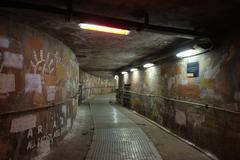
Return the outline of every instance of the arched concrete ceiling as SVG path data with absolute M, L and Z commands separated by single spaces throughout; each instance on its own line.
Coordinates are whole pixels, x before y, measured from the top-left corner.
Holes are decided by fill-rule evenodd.
M 10 8 L 1 8 L 0 16 L 13 19 L 21 23 L 25 23 L 30 25 L 49 34 L 62 41 L 72 49 L 76 54 L 82 69 L 95 74 L 99 73 L 103 76 L 108 76 L 113 71 L 133 63 L 133 62 L 155 53 L 157 56 L 161 56 L 161 50 L 170 46 L 174 46 L 179 43 L 186 41 L 186 39 L 180 38 L 175 36 L 143 31 L 140 32 L 133 30 L 130 35 L 126 36 L 115 35 L 90 31 L 82 30 L 78 27 L 79 20 L 74 16 L 70 22 L 66 20 L 66 16 L 31 10 L 22 10 Z M 150 0 L 120 0 L 116 1 L 102 0 L 73 0 L 73 10 L 99 15 L 141 22 L 145 21 L 144 20 L 143 14 L 148 12 L 150 24 L 167 26 L 201 31 L 207 34 L 219 34 L 227 30 L 231 30 L 238 23 L 235 17 L 239 17 L 238 8 L 240 1 L 236 0 L 224 2 L 217 0 L 204 0 L 200 1 L 196 0 Z M 63 0 L 43 0 L 39 1 L 23 0 L 17 0 L 18 2 L 33 3 L 40 5 L 46 5 L 66 9 L 69 1 Z

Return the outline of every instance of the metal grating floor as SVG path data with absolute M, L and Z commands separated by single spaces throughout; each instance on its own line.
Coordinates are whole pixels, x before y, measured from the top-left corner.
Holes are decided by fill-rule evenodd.
M 95 129 L 92 143 L 86 159 L 89 160 L 163 160 L 156 149 L 153 144 L 145 134 L 136 124 L 126 117 L 112 106 L 105 100 L 98 99 L 93 102 L 91 106 L 94 121 Z

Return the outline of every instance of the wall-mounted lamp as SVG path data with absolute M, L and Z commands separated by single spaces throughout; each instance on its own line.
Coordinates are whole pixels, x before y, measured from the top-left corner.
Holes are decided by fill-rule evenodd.
M 147 63 L 143 65 L 144 68 L 148 68 L 154 66 L 154 64 L 152 63 Z
M 193 56 L 199 54 L 199 51 L 195 49 L 190 49 L 183 51 L 176 54 L 177 57 L 180 58 L 188 57 Z
M 126 35 L 130 34 L 130 31 L 129 30 L 116 28 L 104 26 L 92 24 L 82 23 L 81 24 L 80 22 L 79 27 L 83 29 L 97 31 L 116 34 Z
M 133 68 L 129 70 L 132 72 L 134 72 L 138 70 L 137 68 Z
M 123 75 L 127 74 L 129 73 L 124 71 L 120 73 Z

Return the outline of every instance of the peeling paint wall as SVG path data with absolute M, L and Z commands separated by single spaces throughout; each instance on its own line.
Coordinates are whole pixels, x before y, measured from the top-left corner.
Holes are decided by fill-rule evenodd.
M 119 85 L 122 90 L 125 83 L 131 85 L 130 107 L 135 110 L 157 122 L 182 137 L 215 154 L 221 159 L 240 159 L 239 153 L 240 147 L 240 121 L 239 114 L 231 112 L 240 112 L 239 90 L 240 90 L 240 38 L 231 37 L 225 41 L 223 45 L 214 51 L 189 58 L 180 59 L 177 61 L 170 61 L 147 69 L 143 69 L 126 75 L 120 75 Z M 199 77 L 195 77 L 189 78 L 187 74 L 187 63 L 199 62 Z M 193 104 L 191 102 L 210 105 L 213 108 L 208 108 Z M 124 98 L 124 92 L 120 92 L 119 96 L 119 102 L 122 103 Z M 147 96 L 146 94 L 160 95 L 164 97 L 154 96 Z M 191 103 L 182 103 L 181 100 L 185 101 Z
M 75 96 L 78 91 L 79 77 L 79 66 L 76 58 L 72 51 L 62 43 L 55 39 L 41 32 L 22 24 L 17 24 L 7 20 L 1 20 L 0 29 L 0 118 L 0 159 L 15 159 L 40 159 L 49 152 L 52 147 L 68 133 L 72 126 L 76 113 L 76 108 L 78 104 L 78 100 Z

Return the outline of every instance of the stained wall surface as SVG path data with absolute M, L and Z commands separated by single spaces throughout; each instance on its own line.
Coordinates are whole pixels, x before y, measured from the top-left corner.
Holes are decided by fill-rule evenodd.
M 17 24 L 11 21 L 5 20 L 1 20 L 0 29 L 0 129 L 0 159 L 39 159 L 49 152 L 52 147 L 61 139 L 66 135 L 71 128 L 76 114 L 76 108 L 78 104 L 78 100 L 76 94 L 78 92 L 79 76 L 79 66 L 76 58 L 72 51 L 62 43 L 48 35 L 22 24 Z
M 169 61 L 147 69 L 143 69 L 126 75 L 120 75 L 120 90 L 124 88 L 124 84 L 130 84 L 131 92 L 119 91 L 119 102 L 123 103 L 125 99 L 130 98 L 130 103 L 129 107 L 148 117 L 169 129 L 173 132 L 186 139 L 211 152 L 221 159 L 240 159 L 239 153 L 240 147 L 240 121 L 239 117 L 240 107 L 240 40 L 236 35 L 223 41 L 221 45 L 211 52 L 193 57 L 181 59 L 174 61 Z M 195 77 L 190 77 L 187 73 L 187 64 L 197 62 L 199 66 L 199 76 Z
M 81 97 L 83 100 L 86 99 L 90 98 L 92 96 L 97 95 L 106 94 L 114 92 L 115 86 L 116 86 L 116 82 L 115 79 L 103 78 L 92 75 L 82 71 L 80 71 L 80 80 L 79 80 L 81 88 Z

